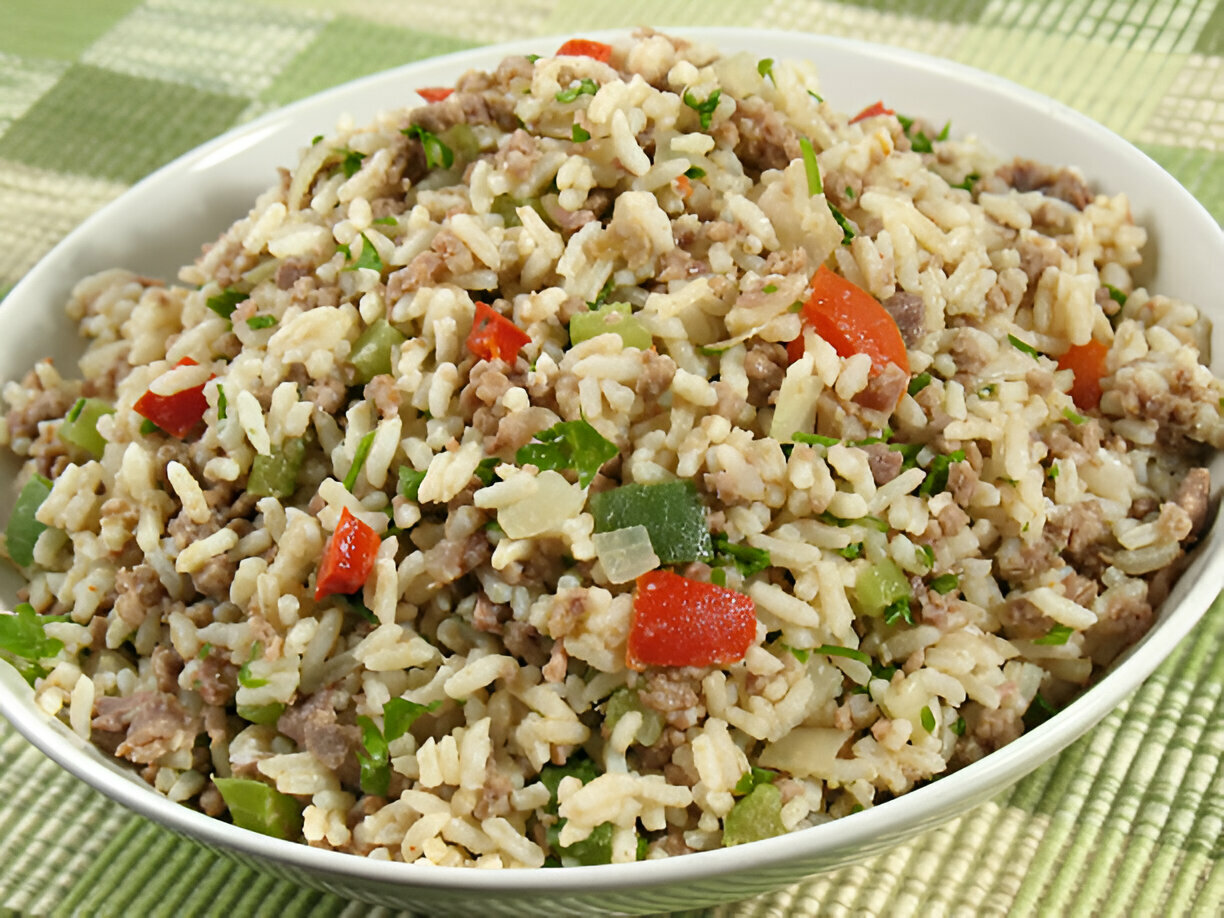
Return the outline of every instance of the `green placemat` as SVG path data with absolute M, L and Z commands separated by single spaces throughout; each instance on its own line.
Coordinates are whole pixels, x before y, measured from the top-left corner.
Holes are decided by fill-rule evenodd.
M 1175 175 L 1219 221 L 1224 219 L 1224 3 L 1163 0 L 953 0 L 949 2 L 744 0 L 584 0 L 448 0 L 444 3 L 391 0 L 195 2 L 188 0 L 0 0 L 0 296 L 70 229 L 148 171 L 239 122 L 336 83 L 406 61 L 505 39 L 641 24 L 765 26 L 862 38 L 941 55 L 1000 74 L 1068 103 L 1130 139 Z M 1219 915 L 1224 909 L 1224 769 L 1224 604 L 1218 603 L 1168 662 L 1124 705 L 1081 741 L 1008 792 L 957 820 L 877 857 L 770 895 L 703 913 L 721 918 L 794 915 Z M 0 907 L 21 914 L 252 915 L 385 914 L 262 876 L 133 816 L 61 771 L 0 720 Z

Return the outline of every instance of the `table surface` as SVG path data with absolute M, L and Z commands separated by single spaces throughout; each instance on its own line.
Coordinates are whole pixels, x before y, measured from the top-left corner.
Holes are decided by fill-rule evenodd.
M 739 0 L 445 0 L 352 0 L 344 4 L 279 0 L 0 0 L 0 297 L 76 224 L 154 168 L 230 127 L 325 87 L 411 60 L 508 39 L 641 24 L 765 26 L 862 38 L 945 56 L 1009 78 L 1068 103 L 1131 140 L 1179 179 L 1219 220 L 1224 218 L 1224 0 L 958 0 L 938 2 L 776 0 L 759 5 Z M 1224 767 L 1224 603 L 1218 603 L 1166 664 L 1098 728 L 1017 786 L 959 819 L 875 858 L 756 899 L 700 913 L 708 916 L 1006 914 L 1217 915 L 1224 911 Z M 0 720 L 0 906 L 24 914 L 368 914 L 362 906 L 257 874 L 134 816 L 61 771 Z

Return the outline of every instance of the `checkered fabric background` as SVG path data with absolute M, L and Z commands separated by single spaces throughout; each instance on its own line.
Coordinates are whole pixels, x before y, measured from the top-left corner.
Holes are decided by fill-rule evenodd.
M 336 83 L 412 60 L 507 39 L 634 25 L 745 25 L 850 36 L 942 55 L 1004 76 L 1061 100 L 1127 137 L 1177 177 L 1218 220 L 1224 220 L 1224 0 L 961 0 L 914 2 L 895 0 L 430 0 L 303 0 L 0 0 L 0 297 L 77 223 L 156 167 L 233 126 Z M 1224 603 L 1218 603 L 1168 662 L 1124 705 L 1081 741 L 1008 792 L 957 820 L 875 858 L 770 895 L 702 913 L 723 918 L 794 915 L 1220 915 L 1224 909 L 1224 768 Z M 134 816 L 60 771 L 0 720 L 0 909 L 23 915 L 369 914 L 364 907 L 254 873 Z

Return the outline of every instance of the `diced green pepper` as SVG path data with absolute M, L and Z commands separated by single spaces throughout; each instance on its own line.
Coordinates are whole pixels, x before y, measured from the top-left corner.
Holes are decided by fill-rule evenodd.
M 50 480 L 36 473 L 25 484 L 18 497 L 6 528 L 6 543 L 9 556 L 17 565 L 25 567 L 33 563 L 33 552 L 36 541 L 47 526 L 36 520 L 35 513 L 52 490 L 52 484 Z
M 605 822 L 595 827 L 587 838 L 568 846 L 562 846 L 559 842 L 560 831 L 566 820 L 560 820 L 548 828 L 547 836 L 550 847 L 560 855 L 563 864 L 567 866 L 587 866 L 612 863 L 612 839 L 614 827 L 611 822 Z
M 457 158 L 465 162 L 470 162 L 476 159 L 481 151 L 480 142 L 471 126 L 465 123 L 458 123 L 440 134 L 439 138 L 452 149 Z
M 652 346 L 653 339 L 650 333 L 632 313 L 630 303 L 605 303 L 594 310 L 584 313 L 579 313 L 570 318 L 569 329 L 571 344 L 576 344 L 602 334 L 614 333 L 620 336 L 625 347 L 647 350 Z
M 78 447 L 96 459 L 102 458 L 106 441 L 97 430 L 97 422 L 102 416 L 115 413 L 114 407 L 102 399 L 82 397 L 78 399 L 61 424 L 58 429 L 58 437 L 67 445 Z
M 650 747 L 660 738 L 664 723 L 661 714 L 657 711 L 646 707 L 642 702 L 638 691 L 625 687 L 614 692 L 608 701 L 605 712 L 605 724 L 611 732 L 623 716 L 634 711 L 642 713 L 642 721 L 635 736 L 636 742 L 645 747 Z
M 900 567 L 888 557 L 872 565 L 864 566 L 857 576 L 854 589 L 855 597 L 861 612 L 865 614 L 875 616 L 883 614 L 888 607 L 899 600 L 908 600 L 911 594 L 910 585 Z
M 781 818 L 781 792 L 773 783 L 759 783 L 750 793 L 735 804 L 724 820 L 723 845 L 729 847 L 783 834 L 786 830 Z
M 280 447 L 273 449 L 271 455 L 256 455 L 253 461 L 247 487 L 247 492 L 260 496 L 283 498 L 291 496 L 297 488 L 297 477 L 303 461 L 306 449 L 303 438 L 290 438 L 283 441 Z
M 301 806 L 297 800 L 258 780 L 233 778 L 214 778 L 213 781 L 229 809 L 232 821 L 236 826 L 278 838 L 291 840 L 297 838 L 302 828 Z
M 403 343 L 407 338 L 381 317 L 374 321 L 355 342 L 350 357 L 350 361 L 357 371 L 357 380 L 361 383 L 368 383 L 376 376 L 390 373 L 393 347 Z
M 285 709 L 285 704 L 277 702 L 259 705 L 237 705 L 236 711 L 239 717 L 253 724 L 268 725 L 276 723 Z
M 590 504 L 597 532 L 606 532 L 637 525 L 643 526 L 647 529 L 653 549 L 663 565 L 713 560 L 714 552 L 703 505 L 691 480 L 650 484 L 633 483 L 592 495 Z

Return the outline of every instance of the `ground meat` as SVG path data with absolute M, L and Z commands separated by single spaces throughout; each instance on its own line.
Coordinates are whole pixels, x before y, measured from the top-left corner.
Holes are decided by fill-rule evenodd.
M 1109 543 L 1111 531 L 1098 501 L 1088 500 L 1054 507 L 1050 511 L 1043 534 L 1043 540 L 1056 552 L 1062 552 L 1068 560 L 1087 571 L 1095 571 L 1100 565 L 1100 548 Z
M 159 691 L 171 693 L 176 692 L 178 688 L 178 678 L 184 667 L 184 660 L 173 647 L 166 645 L 159 645 L 153 651 L 151 657 L 151 666 Z
M 1015 597 L 1007 600 L 999 609 L 999 618 L 1007 637 L 1021 639 L 1033 639 L 1041 637 L 1048 633 L 1055 623 L 1035 605 L 1024 597 Z
M 398 416 L 402 395 L 395 383 L 395 377 L 390 374 L 380 374 L 373 377 L 363 390 L 364 397 L 374 403 L 383 418 L 393 418 Z
M 1056 267 L 1061 264 L 1064 253 L 1052 239 L 1038 235 L 1022 237 L 1014 246 L 1020 257 L 1020 268 L 1025 272 L 1029 283 L 1021 300 L 1021 306 L 1031 305 L 1035 295 L 1037 283 L 1044 271 L 1050 267 Z
M 744 369 L 749 381 L 748 399 L 757 408 L 763 407 L 776 400 L 776 393 L 782 384 L 788 363 L 786 349 L 783 345 L 771 342 L 758 342 L 750 347 L 745 354 Z
M 97 700 L 93 728 L 102 732 L 115 733 L 126 730 L 124 738 L 115 749 L 115 754 L 140 764 L 152 764 L 168 753 L 191 747 L 201 728 L 199 720 L 188 713 L 175 695 L 146 691 L 123 697 L 105 696 Z
M 75 401 L 75 397 L 65 391 L 58 389 L 47 390 L 42 388 L 42 384 L 37 374 L 32 370 L 22 379 L 21 388 L 36 391 L 28 404 L 21 408 L 14 408 L 7 413 L 6 418 L 10 439 L 14 441 L 21 439 L 35 439 L 38 435 L 38 424 L 44 421 L 63 417 Z
M 310 383 L 305 389 L 304 396 L 305 400 L 314 403 L 324 414 L 335 415 L 344 404 L 346 399 L 346 389 L 342 381 L 336 377 L 330 377 L 323 380 Z
M 391 273 L 387 278 L 386 295 L 387 303 L 394 304 L 405 295 L 424 287 L 429 287 L 438 283 L 445 274 L 446 265 L 442 256 L 435 251 L 427 250 L 416 255 L 406 266 Z
M 700 689 L 703 670 L 689 667 L 673 669 L 661 669 L 647 674 L 645 687 L 639 692 L 639 699 L 644 706 L 663 715 L 668 726 L 680 730 L 685 730 L 699 722 L 706 712 Z
M 516 657 L 531 665 L 542 667 L 550 659 L 551 641 L 547 640 L 530 624 L 515 620 L 510 620 L 503 625 L 503 641 L 508 651 Z
M 948 468 L 948 478 L 947 487 L 957 505 L 967 507 L 975 491 L 980 478 L 979 474 L 968 461 L 964 461 L 951 464 Z
M 459 404 L 462 411 L 469 416 L 481 405 L 492 407 L 500 405 L 503 397 L 513 384 L 505 372 L 506 366 L 502 361 L 482 361 L 476 363 L 471 370 L 468 383 L 461 392 Z
M 237 689 L 237 666 L 214 651 L 206 655 L 196 666 L 192 684 L 192 688 L 199 694 L 206 704 L 223 706 L 229 703 Z
M 1098 621 L 1086 633 L 1093 661 L 1099 665 L 1108 665 L 1121 650 L 1132 645 L 1148 632 L 1155 620 L 1155 612 L 1147 597 L 1148 591 L 1146 587 L 1142 590 L 1116 590 L 1107 592 L 1104 597 L 1104 608 L 1097 609 Z
M 1210 473 L 1207 468 L 1200 467 L 1190 469 L 1180 483 L 1172 500 L 1187 513 L 1191 521 L 1190 539 L 1197 539 L 1206 525 L 1210 499 Z
M 477 595 L 472 617 L 472 624 L 479 631 L 498 634 L 502 633 L 504 622 L 508 620 L 512 613 L 508 604 L 494 604 L 483 591 Z
M 514 113 L 515 99 L 498 90 L 468 91 L 460 87 L 444 100 L 412 110 L 409 116 L 409 122 L 437 135 L 460 123 L 471 125 L 484 124 L 494 124 L 507 133 L 517 130 L 519 125 Z
M 360 740 L 360 729 L 354 725 L 338 724 L 334 705 L 335 697 L 330 690 L 325 689 L 311 695 L 285 710 L 276 722 L 277 730 L 297 743 L 302 748 L 310 752 L 326 767 L 333 770 L 341 769 Z
M 643 353 L 641 370 L 634 384 L 635 392 L 649 405 L 669 388 L 676 373 L 676 365 L 672 358 L 665 355 L 659 355 L 652 349 Z
M 545 195 L 540 202 L 548 219 L 566 236 L 570 235 L 589 223 L 596 221 L 598 218 L 594 210 L 587 208 L 582 208 L 572 211 L 561 206 L 558 198 L 554 195 Z
M 1054 550 L 1048 540 L 1032 544 L 1012 538 L 1003 541 L 995 553 L 995 565 L 998 576 L 1013 586 L 1021 586 L 1035 576 L 1057 565 L 1058 561 Z
M 490 559 L 492 551 L 487 534 L 482 529 L 460 538 L 445 537 L 424 553 L 425 568 L 437 584 L 451 583 Z M 447 523 L 447 529 L 451 529 L 451 521 L 456 517 L 451 517 Z
M 520 128 L 501 140 L 498 151 L 493 155 L 492 164 L 499 173 L 503 171 L 518 182 L 526 181 L 530 177 L 535 166 L 542 156 L 537 139 L 526 131 Z
M 478 821 L 494 816 L 507 816 L 511 810 L 510 795 L 514 788 L 514 783 L 497 765 L 496 761 L 490 756 L 486 769 L 485 781 L 481 788 L 481 795 L 473 807 L 473 815 Z
M 906 347 L 914 347 L 925 333 L 925 306 L 920 296 L 904 291 L 899 291 L 881 302 L 897 324 Z
M 314 265 L 308 260 L 301 258 L 288 258 L 279 265 L 274 279 L 279 290 L 290 290 L 300 278 L 308 276 L 313 273 Z
M 888 362 L 881 371 L 872 374 L 866 387 L 854 396 L 853 402 L 870 410 L 891 413 L 906 390 L 909 382 L 909 375 L 894 363 Z
M 991 752 L 1011 742 L 1023 733 L 1024 728 L 1022 715 L 1013 709 L 1001 706 L 997 709 L 980 708 L 971 728 L 971 735 L 984 752 Z
M 545 681 L 549 683 L 560 683 L 564 681 L 568 671 L 568 656 L 564 644 L 560 641 L 556 641 L 553 646 L 548 663 L 542 668 L 541 673 Z
M 486 440 L 486 453 L 511 459 L 516 450 L 529 442 L 536 432 L 547 429 L 557 423 L 558 417 L 555 413 L 547 408 L 535 406 L 504 416 L 497 421 L 496 433 L 491 441 Z
M 1012 163 L 999 168 L 995 174 L 1004 184 L 1021 192 L 1038 191 L 1045 195 L 1063 200 L 1081 211 L 1093 200 L 1093 194 L 1080 176 L 1070 169 L 1054 167 L 1017 157 Z
M 190 575 L 195 589 L 201 595 L 223 600 L 228 598 L 231 586 L 238 567 L 238 561 L 232 558 L 226 552 L 211 558 Z
M 115 612 L 125 623 L 134 628 L 139 627 L 150 612 L 159 609 L 168 594 L 153 566 L 142 563 L 132 568 L 124 568 L 117 571 L 115 579 L 116 600 L 114 604 Z
M 897 477 L 901 470 L 905 458 L 899 451 L 891 449 L 884 443 L 871 443 L 861 448 L 867 453 L 869 465 L 876 486 L 885 484 Z
M 760 172 L 769 169 L 783 169 L 802 154 L 797 133 L 770 104 L 756 96 L 737 100 L 736 109 L 730 119 L 738 133 L 738 141 L 735 146 L 735 152 L 746 169 Z

